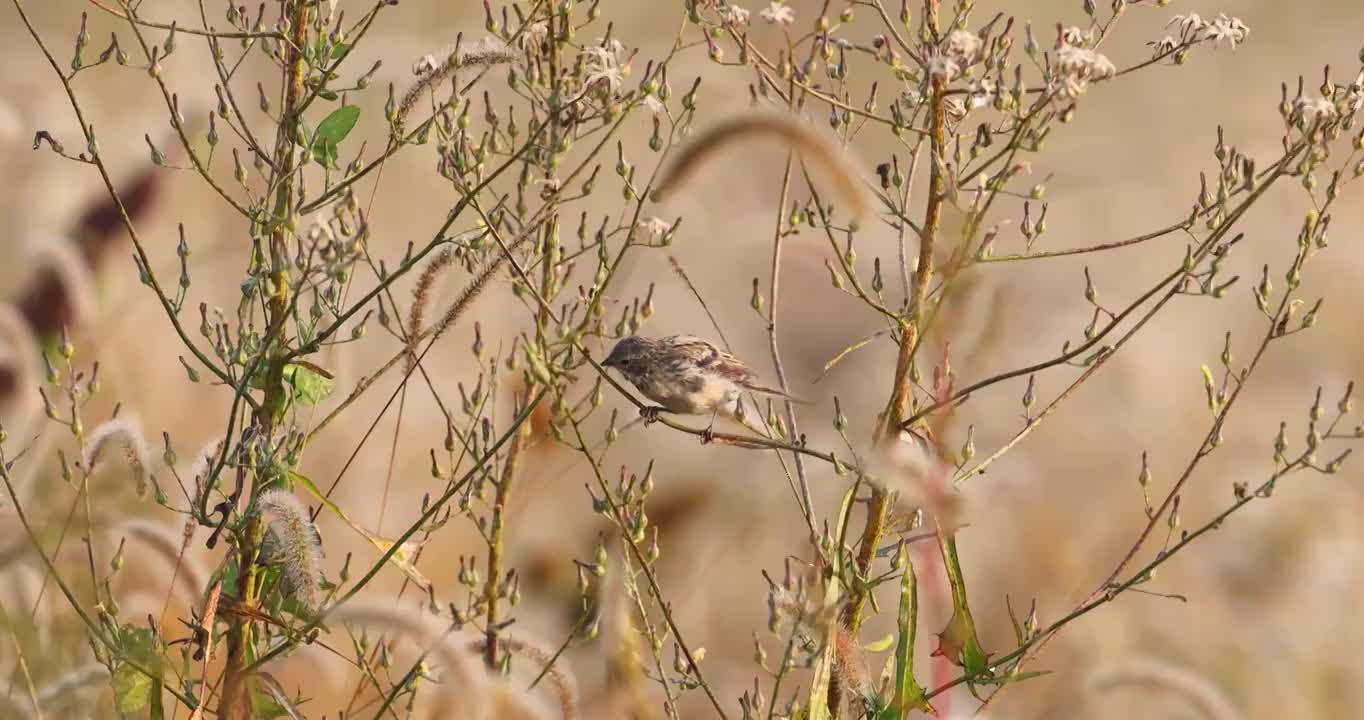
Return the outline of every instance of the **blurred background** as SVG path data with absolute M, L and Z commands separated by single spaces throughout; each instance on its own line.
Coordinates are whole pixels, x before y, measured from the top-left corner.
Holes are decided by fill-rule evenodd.
M 1202 717 L 1213 695 L 1241 717 L 1350 717 L 1364 701 L 1364 674 L 1354 655 L 1364 639 L 1364 577 L 1356 560 L 1364 537 L 1364 495 L 1356 465 L 1337 476 L 1297 475 L 1169 563 L 1143 589 L 1184 599 L 1132 593 L 1076 622 L 1029 667 L 1051 673 L 1004 691 L 990 717 Z M 1215 365 L 1227 331 L 1242 358 L 1265 331 L 1248 290 L 1264 264 L 1284 268 L 1309 201 L 1298 185 L 1285 181 L 1240 224 L 1246 236 L 1226 264 L 1244 279 L 1224 301 L 1180 297 L 1020 447 L 964 486 L 962 559 L 985 649 L 1002 653 L 1014 647 L 1004 599 L 1024 608 L 1034 597 L 1043 624 L 1068 612 L 1106 577 L 1145 523 L 1138 473 L 1142 451 L 1150 456 L 1153 498 L 1161 498 L 1197 448 L 1209 422 L 1199 365 Z M 1159 66 L 1090 89 L 1072 123 L 1056 128 L 1031 167 L 1051 203 L 1042 251 L 1129 238 L 1184 219 L 1199 189 L 1198 172 L 1215 172 L 1216 127 L 1242 152 L 1267 163 L 1281 147 L 1280 82 L 1316 87 L 1327 63 L 1339 83 L 1354 75 L 1364 34 L 1356 4 L 1337 0 L 1177 0 L 1168 7 L 1133 6 L 1104 52 L 1121 68 L 1146 59 L 1174 13 L 1235 14 L 1252 29 L 1240 48 L 1199 46 L 1184 67 Z M 777 576 L 787 555 L 808 553 L 797 505 L 772 454 L 706 445 L 658 426 L 627 431 L 607 459 L 608 470 L 657 460 L 653 520 L 662 528 L 660 580 L 689 643 L 707 649 L 702 668 L 730 709 L 761 672 L 752 660 L 754 634 L 775 654 L 780 640 L 766 632 L 766 570 Z M 1274 345 L 1224 432 L 1225 442 L 1188 484 L 1180 508 L 1186 527 L 1197 527 L 1232 502 L 1232 483 L 1267 479 L 1280 420 L 1298 441 L 1317 386 L 1332 404 L 1364 361 L 1364 327 L 1357 321 L 1363 258 L 1355 246 L 1364 204 L 1349 195 L 1336 205 L 1332 246 L 1307 268 L 1303 295 L 1327 297 L 1314 330 Z M 9 3 L 0 4 L 0 227 L 0 288 L 16 296 L 32 285 L 44 248 L 69 241 L 83 214 L 106 197 L 96 170 L 30 147 L 41 128 L 80 152 L 79 126 L 60 87 Z M 952 364 L 961 384 L 1052 356 L 1091 319 L 1081 298 L 1086 264 L 1109 307 L 1124 305 L 1181 261 L 1185 239 L 1174 235 L 1113 253 L 983 267 L 953 335 Z M 121 245 L 108 256 L 76 341 L 78 363 L 100 362 L 104 386 L 89 417 L 106 417 L 116 403 L 139 418 L 155 452 L 169 430 L 182 458 L 221 435 L 232 393 L 185 379 L 179 341 Z M 752 277 L 767 278 L 783 153 L 759 142 L 708 164 L 691 188 L 655 210 L 664 219 L 686 218 L 672 251 L 710 304 L 739 355 L 772 381 L 764 320 L 748 308 Z M 791 239 L 784 260 L 779 339 L 794 392 L 819 402 L 798 412 L 812 445 L 834 447 L 831 398 L 837 393 L 855 434 L 869 434 L 890 386 L 895 347 L 883 340 L 855 353 L 815 384 L 828 359 L 880 326 L 875 315 L 829 286 L 824 236 L 808 232 Z M 575 558 L 587 559 L 605 529 L 584 489 L 588 471 L 575 454 L 545 444 L 535 450 L 511 509 L 510 563 L 525 576 L 516 627 L 554 646 L 572 629 Z M 137 228 L 159 272 L 174 279 L 179 223 L 193 248 L 188 325 L 198 302 L 235 309 L 249 240 L 246 227 L 194 173 L 162 169 Z M 347 472 L 334 499 L 365 526 L 393 535 L 417 517 L 421 496 L 431 491 L 428 449 L 442 445 L 446 426 L 424 387 L 412 386 L 397 440 L 388 414 Z M 413 62 L 483 28 L 480 3 L 407 0 L 384 13 L 354 59 L 355 72 L 384 60 L 361 104 L 360 136 L 382 144 L 384 86 L 409 84 Z M 134 183 L 151 166 L 144 133 L 164 149 L 172 147 L 165 102 L 143 72 L 111 65 L 80 75 L 75 85 L 117 184 Z M 373 200 L 371 252 L 395 263 L 410 242 L 424 244 L 443 221 L 455 195 L 434 173 L 435 153 L 418 147 L 400 155 L 358 193 Z M 656 311 L 644 334 L 715 334 L 699 305 L 670 271 L 665 252 L 636 253 L 615 293 L 624 299 L 656 282 Z M 603 16 L 641 64 L 666 52 L 681 25 L 681 4 L 654 0 L 602 0 Z M 950 425 L 949 445 L 958 445 L 973 424 L 978 455 L 987 455 L 1022 426 L 1023 378 L 975 395 Z M 398 380 L 387 376 L 309 448 L 302 470 L 324 486 L 336 478 Z M 92 56 L 116 29 L 130 55 L 139 56 L 125 25 L 78 0 L 31 0 L 25 5 L 61 64 L 67 63 L 82 12 L 88 12 Z M 748 108 L 751 72 L 710 64 L 702 47 L 687 51 L 668 70 L 675 88 L 701 74 L 701 125 Z M 357 680 L 335 657 L 285 661 L 278 676 L 307 688 L 309 717 L 333 716 Z M 164 71 L 192 127 L 215 105 L 204 44 L 184 35 Z M 940 568 L 925 566 L 919 650 L 925 685 L 936 686 L 957 673 L 926 658 L 951 609 Z M 485 552 L 474 528 L 456 521 L 436 535 L 420 565 L 438 586 L 457 594 L 458 556 Z M 477 376 L 467 321 L 427 356 L 426 367 L 446 398 Z M 527 319 L 502 278 L 473 308 L 489 348 L 508 347 Z M 396 350 L 390 338 L 375 332 L 327 358 L 341 397 Z M 1055 24 L 1084 25 L 1081 1 L 979 2 L 973 27 L 1003 10 L 1032 21 L 1041 40 Z M 325 513 L 320 522 L 331 576 L 349 551 L 365 567 L 378 556 L 363 540 Z M 601 646 L 581 643 L 567 654 L 589 702 L 606 672 Z M 811 467 L 816 508 L 832 516 L 846 485 L 823 467 Z M 139 10 L 145 18 L 199 24 L 193 3 L 147 0 Z M 860 235 L 859 258 L 894 257 L 893 235 L 885 227 Z M 134 579 L 122 577 L 125 617 L 143 617 L 165 591 L 139 595 Z M 30 491 L 64 509 L 72 493 L 53 472 L 37 475 Z M 154 505 L 110 489 L 109 507 L 174 523 Z M 1039 405 L 1050 401 L 1078 372 L 1064 367 L 1037 377 Z M 36 568 L 8 570 L 11 609 L 36 588 Z M 867 174 L 895 148 L 870 134 L 855 150 Z M 997 253 L 1021 251 L 1017 205 L 1007 207 Z M 945 713 L 969 713 L 978 703 L 962 688 L 936 703 Z M 750 2 L 756 44 L 776 49 L 780 38 Z M 1123 668 L 1150 684 L 1102 689 L 1096 677 Z M 56 661 L 89 654 L 58 636 L 44 636 Z M 275 82 L 260 65 L 246 69 L 238 93 L 250 100 L 255 82 Z M 379 503 L 394 441 L 397 459 L 382 528 Z M 888 613 L 867 624 L 864 642 L 893 632 Z M 796 27 L 805 28 L 820 3 L 794 0 Z M 403 578 L 385 570 L 374 594 L 390 597 Z M 706 716 L 704 697 L 688 693 L 685 717 Z M 447 302 L 465 278 L 455 271 L 440 284 Z M 22 378 L 15 390 L 32 409 L 34 378 Z M 640 149 L 650 127 L 642 115 L 629 131 Z M 11 518 L 0 516 L 5 542 L 23 539 Z M 1183 684 L 1202 688 L 1199 703 L 1170 689 Z M 56 597 L 39 618 L 71 615 Z M 38 661 L 37 672 L 53 678 L 65 670 Z M 31 423 L 9 435 L 26 440 L 38 432 Z M 658 161 L 651 155 L 632 159 L 647 171 Z M 1004 333 L 984 348 L 987 325 Z M 874 674 L 889 655 L 868 655 Z M 489 90 L 507 94 L 495 72 Z

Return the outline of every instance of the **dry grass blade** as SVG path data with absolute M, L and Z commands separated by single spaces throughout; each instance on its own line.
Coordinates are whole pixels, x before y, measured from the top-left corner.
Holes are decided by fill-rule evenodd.
M 861 225 L 869 212 L 870 202 L 868 192 L 858 180 L 858 172 L 845 151 L 825 135 L 815 131 L 790 116 L 767 113 L 753 113 L 735 117 L 713 126 L 700 134 L 681 151 L 659 181 L 654 192 L 654 200 L 661 200 L 678 189 L 697 173 L 702 162 L 741 141 L 761 137 L 774 137 L 798 149 L 814 160 L 831 176 L 844 200 L 851 205 L 853 225 Z

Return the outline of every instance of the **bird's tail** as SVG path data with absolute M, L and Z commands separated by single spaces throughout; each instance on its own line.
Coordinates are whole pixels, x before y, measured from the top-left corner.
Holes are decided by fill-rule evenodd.
M 760 394 L 782 397 L 794 403 L 802 405 L 811 405 L 816 404 L 812 401 L 802 399 L 780 390 L 755 384 L 745 383 L 740 386 L 748 390 Z

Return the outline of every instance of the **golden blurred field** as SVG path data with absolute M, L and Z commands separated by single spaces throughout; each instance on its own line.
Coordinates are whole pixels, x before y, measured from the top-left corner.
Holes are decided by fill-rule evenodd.
M 1226 698 L 1235 718 L 1340 718 L 1360 715 L 1364 677 L 1355 656 L 1364 636 L 1358 609 L 1364 601 L 1364 495 L 1356 462 L 1337 475 L 1295 475 L 1167 564 L 1143 590 L 1186 597 L 1187 601 L 1131 592 L 1074 623 L 1028 668 L 1051 673 L 1006 689 L 988 711 L 991 718 L 1187 718 L 1209 716 L 1162 680 L 1100 691 L 1096 678 L 1115 670 L 1182 677 Z M 1265 262 L 1279 268 L 1291 253 L 1308 199 L 1295 183 L 1283 183 L 1240 224 L 1247 236 L 1227 264 L 1242 280 L 1223 301 L 1180 297 L 1035 433 L 982 476 L 964 483 L 962 558 L 985 648 L 1007 652 L 1015 642 L 1004 607 L 1035 599 L 1042 622 L 1055 620 L 1091 592 L 1130 546 L 1145 520 L 1137 477 L 1142 451 L 1149 454 L 1156 500 L 1196 450 L 1209 422 L 1199 365 L 1215 365 L 1227 330 L 1241 353 L 1264 329 L 1248 290 Z M 1106 53 L 1121 66 L 1144 59 L 1174 13 L 1236 14 L 1252 29 L 1244 46 L 1198 49 L 1184 67 L 1160 66 L 1089 90 L 1073 122 L 1057 128 L 1031 167 L 1050 204 L 1044 250 L 1086 246 L 1132 236 L 1185 218 L 1201 171 L 1215 171 L 1216 126 L 1245 153 L 1268 157 L 1280 150 L 1279 83 L 1319 85 L 1322 64 L 1352 75 L 1364 40 L 1354 3 L 1331 0 L 1177 0 L 1167 8 L 1133 7 Z M 778 576 L 785 556 L 809 552 L 796 503 L 771 453 L 707 445 L 658 425 L 626 431 L 607 459 L 608 471 L 656 460 L 655 520 L 663 532 L 659 577 L 690 645 L 706 648 L 703 668 L 732 717 L 758 671 L 752 660 L 755 633 L 773 654 L 762 569 Z M 1224 432 L 1224 446 L 1202 465 L 1182 496 L 1184 526 L 1194 528 L 1231 503 L 1233 482 L 1260 483 L 1272 470 L 1272 442 L 1282 420 L 1297 444 L 1316 387 L 1333 403 L 1364 363 L 1364 325 L 1358 323 L 1364 202 L 1350 195 L 1335 206 L 1332 246 L 1307 267 L 1304 295 L 1326 297 L 1314 329 L 1273 346 Z M 1110 253 L 981 267 L 952 339 L 952 365 L 961 383 L 1050 357 L 1090 319 L 1081 297 L 1087 265 L 1100 294 L 1123 304 L 1180 262 L 1184 240 L 1173 236 Z M 8 2 L 0 5 L 0 240 L 8 251 L 0 288 L 22 287 L 30 247 L 60 242 L 78 213 L 104 193 L 96 171 L 30 148 L 33 131 L 44 128 L 74 147 L 80 134 L 65 97 Z M 699 181 L 655 210 L 666 219 L 686 219 L 672 251 L 693 278 L 740 355 L 770 379 L 765 320 L 748 309 L 752 277 L 767 277 L 783 152 L 773 143 L 753 143 L 703 167 Z M 104 385 L 87 416 L 105 417 L 117 403 L 141 420 L 155 456 L 168 430 L 182 458 L 221 435 L 232 392 L 186 381 L 179 343 L 152 295 L 141 285 L 124 245 L 98 280 L 96 317 L 75 338 L 79 362 L 101 361 Z M 852 355 L 815 384 L 828 359 L 881 325 L 865 308 L 830 288 L 823 235 L 807 232 L 787 241 L 779 339 L 793 390 L 818 404 L 797 409 L 812 446 L 837 446 L 831 398 L 837 394 L 855 432 L 867 435 L 889 391 L 895 348 L 884 340 Z M 573 558 L 588 559 L 604 525 L 583 488 L 590 475 L 578 455 L 545 443 L 532 452 L 510 513 L 509 560 L 526 582 L 515 626 L 555 647 L 572 628 Z M 397 433 L 390 410 L 347 470 L 334 500 L 362 524 L 392 535 L 417 518 L 422 495 L 431 491 L 428 448 L 441 448 L 446 427 L 424 384 L 412 384 Z M 138 229 L 159 271 L 174 279 L 179 222 L 191 243 L 192 302 L 236 308 L 249 234 L 193 172 L 167 170 L 162 195 Z M 384 14 L 357 54 L 356 67 L 385 61 L 361 104 L 360 136 L 382 143 L 383 85 L 409 82 L 413 62 L 452 43 L 455 33 L 482 34 L 480 3 L 405 0 Z M 144 133 L 165 147 L 170 137 L 161 95 L 142 72 L 113 66 L 79 77 L 76 87 L 118 181 L 148 165 Z M 373 199 L 371 252 L 395 263 L 409 242 L 425 243 L 456 199 L 446 183 L 432 183 L 433 155 L 418 148 L 400 155 L 358 194 Z M 474 378 L 472 319 L 480 322 L 488 348 L 508 347 L 529 316 L 509 293 L 505 273 L 424 362 L 437 389 L 449 399 Z M 656 313 L 642 332 L 714 334 L 704 313 L 659 252 L 634 254 L 614 294 L 627 299 L 656 282 Z M 337 477 L 397 383 L 388 376 L 307 449 L 301 470 L 324 486 Z M 1023 378 L 972 396 L 949 426 L 949 444 L 959 444 L 971 423 L 979 453 L 988 454 L 1020 428 Z M 648 59 L 668 47 L 681 24 L 680 2 L 603 0 L 616 37 Z M 676 87 L 703 75 L 701 125 L 748 108 L 748 71 L 709 64 L 704 47 L 691 49 L 668 70 Z M 283 685 L 306 687 L 308 718 L 336 717 L 356 683 L 338 659 L 310 652 L 281 663 Z M 78 0 L 30 0 L 26 6 L 63 63 L 84 10 L 96 53 L 119 22 Z M 918 654 L 926 684 L 937 685 L 957 673 L 927 656 L 951 609 L 937 555 L 928 551 L 920 564 L 922 616 Z M 187 35 L 165 72 L 192 124 L 214 106 L 204 45 Z M 460 556 L 485 552 L 474 527 L 453 521 L 426 547 L 420 565 L 437 587 L 455 591 Z M 338 379 L 338 399 L 395 351 L 392 339 L 373 333 L 324 357 Z M 1080 1 L 980 2 L 974 23 L 1005 9 L 1044 27 L 1081 22 Z M 60 622 L 68 635 L 27 635 L 66 649 L 46 655 L 41 644 L 24 645 L 36 675 L 52 680 L 89 653 Z M 351 552 L 364 568 L 378 556 L 364 540 L 325 512 L 319 521 L 331 574 Z M 582 691 L 586 718 L 607 671 L 601 646 L 583 643 L 567 654 Z M 122 574 L 123 618 L 140 618 L 160 608 L 165 578 Z M 73 495 L 49 464 L 30 490 L 58 521 Z M 9 614 L 33 599 L 37 566 L 8 570 L 0 594 Z M 831 517 L 846 486 L 827 467 L 811 466 L 816 509 Z M 895 255 L 892 233 L 883 227 L 860 235 L 859 263 Z M 199 22 L 192 3 L 145 0 L 143 16 Z M 109 512 L 158 514 L 123 489 L 104 489 Z M 1037 394 L 1045 404 L 1079 372 L 1065 367 L 1038 376 Z M 934 702 L 947 714 L 969 715 L 978 703 L 960 687 Z M 861 632 L 867 643 L 894 631 L 894 614 L 882 613 Z M 27 442 L 38 426 L 10 413 L 8 443 Z M 71 614 L 63 599 L 49 589 L 38 622 Z M 890 148 L 864 144 L 854 149 L 867 174 Z M 386 569 L 369 594 L 390 598 L 403 577 Z M 0 515 L 0 546 L 24 540 L 11 515 Z M 684 717 L 710 716 L 703 695 L 684 695 Z M 380 503 L 393 452 L 393 484 L 380 528 Z M 447 301 L 466 278 L 457 270 L 439 288 Z M 774 44 L 778 34 L 755 23 L 753 42 Z M 241 87 L 274 82 L 262 64 Z M 11 642 L 0 643 L 0 668 L 12 673 Z M 820 4 L 792 1 L 799 24 Z M 1000 248 L 1021 243 L 1014 225 L 1004 227 Z M 649 131 L 641 117 L 626 134 L 638 143 Z M 607 403 L 629 418 L 633 409 L 608 393 Z M 894 587 L 886 587 L 879 602 L 893 608 Z M 868 655 L 874 674 L 888 655 Z

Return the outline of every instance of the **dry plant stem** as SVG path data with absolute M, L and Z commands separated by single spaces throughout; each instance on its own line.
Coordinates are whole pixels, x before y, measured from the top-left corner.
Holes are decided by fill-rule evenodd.
M 918 338 L 922 331 L 919 324 L 934 269 L 934 255 L 946 194 L 940 163 L 931 163 L 929 194 L 916 265 L 911 280 L 911 291 L 905 319 L 900 323 L 900 339 L 891 397 L 878 423 L 877 442 L 883 446 L 899 441 L 900 425 L 908 413 L 913 391 L 910 368 Z M 861 539 L 857 561 L 857 572 L 863 576 L 867 574 L 881 537 L 889 499 L 885 491 L 875 488 L 867 514 L 867 523 Z M 945 151 L 945 80 L 940 76 L 934 76 L 931 82 L 930 113 L 930 144 L 928 150 L 933 156 Z M 860 593 L 853 596 L 843 610 L 842 620 L 850 632 L 856 633 L 861 624 L 861 610 L 866 597 Z M 937 31 L 937 0 L 927 0 L 928 18 L 933 31 Z
M 421 670 L 421 661 L 425 658 L 424 654 L 414 662 L 402 679 L 387 692 L 383 702 L 373 717 L 377 718 L 388 712 L 396 717 L 396 712 L 390 709 L 400 690 L 409 686 Z M 494 392 L 485 393 L 480 404 L 465 429 L 465 434 L 474 432 L 478 424 L 478 418 L 483 417 L 489 403 L 493 401 Z M 457 483 L 453 479 L 453 474 L 457 473 L 470 451 L 470 445 L 463 443 L 457 459 L 452 462 L 452 481 L 447 482 L 447 493 Z M 347 715 L 351 713 L 364 687 L 363 682 L 358 684 L 345 711 Z M 425 544 L 435 531 L 429 527 L 424 530 L 423 546 L 414 556 L 412 562 L 417 563 L 425 549 Z M 412 583 L 410 578 L 404 577 L 395 601 L 400 601 Z M 365 667 L 377 662 L 380 649 L 377 642 Z M 376 683 L 376 690 L 383 691 Z
M 1067 622 L 1110 600 L 1145 577 L 1150 570 L 1166 561 L 1176 552 L 1199 535 L 1220 525 L 1222 520 L 1257 496 L 1258 492 L 1240 500 L 1216 518 L 1155 559 L 1126 582 L 1119 583 L 1118 578 L 1135 557 L 1163 516 L 1168 512 L 1202 460 L 1215 449 L 1213 443 L 1235 403 L 1275 337 L 1275 328 L 1291 303 L 1292 292 L 1284 294 L 1276 313 L 1270 318 L 1269 327 L 1241 378 L 1220 408 L 1208 432 L 1161 504 L 1150 516 L 1138 538 L 1103 583 L 1091 593 L 1076 611 L 1049 627 L 1034 640 L 997 662 L 1019 658 L 1010 672 L 1016 672 L 1051 640 Z M 1305 462 L 1305 455 L 1274 474 L 1260 489 L 1271 487 L 1276 480 Z M 1256 193 L 1261 193 L 1279 177 L 1283 168 L 1287 166 L 1291 153 Z M 1240 215 L 1237 211 L 1222 225 L 1214 236 L 1223 235 Z M 1005 686 L 1001 686 L 990 695 L 980 709 L 984 710 Z M 1151 315 L 1147 315 L 1122 341 L 1131 336 Z M 1243 210 L 1259 195 L 1254 195 L 1239 210 Z M 1175 294 L 1172 290 L 1161 302 L 1161 305 Z
M 275 32 L 221 32 L 210 30 L 197 30 L 176 24 L 159 23 L 145 20 L 120 11 L 107 5 L 99 0 L 87 0 L 93 5 L 104 12 L 119 18 L 133 22 L 140 26 L 145 27 L 168 30 L 174 29 L 178 32 L 220 39 L 256 39 L 265 38 L 282 39 L 280 34 Z
M 1186 220 L 1154 231 L 1121 240 L 1090 246 L 1042 252 L 984 257 L 975 259 L 973 263 L 989 263 L 1044 259 L 1100 252 L 1140 244 L 1190 227 L 1190 223 Z
M 901 427 L 906 430 L 933 413 L 962 404 L 975 392 L 1007 380 L 1025 376 L 1069 362 L 1098 348 L 1101 341 L 1123 321 L 1164 288 L 1185 275 L 1184 270 L 1177 270 L 1168 275 L 1127 307 L 1113 316 L 1108 323 L 1088 340 L 1053 358 L 1025 367 L 997 374 L 955 391 L 951 396 L 931 403 L 920 409 L 902 423 Z M 1198 260 L 1204 259 L 1213 246 L 1265 191 L 1276 180 L 1283 175 L 1304 148 L 1301 142 L 1290 148 L 1274 166 L 1265 171 L 1265 176 L 1257 186 L 1227 218 L 1215 233 L 1194 247 L 1193 257 Z
M 91 153 L 91 162 L 97 169 L 108 193 L 118 210 L 119 216 L 130 236 L 138 260 L 145 270 L 148 283 L 158 298 L 170 322 L 184 345 L 220 381 L 231 383 L 231 378 L 197 347 L 184 330 L 169 296 L 163 290 L 152 269 L 151 261 L 137 232 L 100 154 L 96 151 Z M 89 146 L 94 147 L 93 126 L 88 123 L 71 84 L 70 78 L 63 73 L 62 69 L 33 25 L 24 8 L 22 0 L 11 0 L 25 27 L 60 81 L 70 104 L 82 128 L 83 136 Z
M 526 431 L 516 432 L 510 441 L 500 480 L 497 484 L 494 504 L 489 527 L 487 575 L 484 596 L 486 607 L 486 625 L 484 649 L 485 662 L 490 670 L 495 670 L 499 667 L 498 648 L 500 581 L 503 575 L 502 564 L 505 549 L 504 545 L 505 515 L 513 483 L 518 470 L 522 448 L 526 440 Z M 526 397 L 529 398 L 529 388 Z
M 26 689 L 36 717 L 40 720 L 44 718 L 38 699 L 37 693 L 20 640 L 17 633 L 17 629 L 2 602 L 0 602 L 0 620 L 9 630 L 20 671 L 26 685 Z
M 92 619 L 84 607 L 79 603 L 70 587 L 55 566 L 51 558 L 43 551 L 39 540 L 18 497 L 10 471 L 14 461 L 7 460 L 0 448 L 0 479 L 4 484 L 15 513 L 24 529 L 26 535 L 47 571 L 71 606 L 80 618 L 92 637 L 114 657 L 147 678 L 155 680 L 160 677 L 134 659 L 127 657 L 113 640 L 106 635 L 103 628 Z M 194 705 L 193 701 L 175 687 L 166 684 L 165 689 L 188 707 Z
M 208 40 L 210 55 L 219 78 L 222 93 L 231 107 L 232 116 L 239 119 L 245 117 L 242 113 L 235 94 L 231 88 L 231 73 L 224 64 L 220 53 L 221 47 L 220 38 L 225 37 L 210 30 L 204 0 L 199 0 L 198 4 L 201 21 Z M 234 129 L 240 124 L 239 135 L 257 157 L 270 165 L 272 171 L 277 170 L 273 160 L 261 145 L 246 122 L 229 123 Z
M 900 441 L 901 424 L 908 413 L 913 393 L 911 368 L 918 339 L 924 329 L 919 327 L 934 269 L 934 255 L 946 194 L 946 181 L 941 172 L 942 163 L 931 160 L 928 200 L 921 232 L 917 263 L 913 273 L 905 317 L 900 323 L 900 339 L 891 396 L 877 426 L 876 443 L 883 448 Z M 868 577 L 883 533 L 890 502 L 888 491 L 874 485 L 868 507 L 866 523 L 860 539 L 854 572 L 854 577 Z M 928 152 L 935 158 L 946 151 L 945 124 L 946 118 L 945 77 L 935 73 L 930 80 L 929 116 L 930 122 Z M 858 588 L 845 602 L 839 621 L 855 638 L 860 628 L 867 592 Z M 843 690 L 839 677 L 831 678 L 828 700 L 830 713 L 836 719 L 842 710 Z M 926 22 L 935 36 L 938 30 L 938 0 L 925 0 Z M 949 535 L 943 544 L 944 558 L 955 555 L 954 543 Z
M 299 49 L 307 43 L 308 5 L 304 0 L 294 0 L 281 8 L 289 11 L 293 35 L 284 70 L 284 98 L 276 143 L 277 189 L 274 212 L 275 229 L 272 234 L 270 252 L 272 272 L 270 278 L 274 285 L 268 301 L 268 327 L 266 335 L 277 339 L 288 316 L 289 299 L 287 274 L 289 230 L 294 224 L 295 166 L 297 155 L 293 147 L 294 128 L 300 123 L 296 105 L 304 92 L 305 60 Z M 229 626 L 227 638 L 227 654 L 219 713 L 226 720 L 247 720 L 253 715 L 249 676 L 245 671 L 246 651 L 252 643 L 250 622 L 234 617 Z M 254 607 L 256 599 L 256 558 L 264 529 L 257 515 L 247 521 L 238 551 L 239 602 L 246 608 Z M 284 362 L 276 357 L 267 364 L 266 392 L 255 419 L 265 438 L 273 438 L 275 414 L 287 403 L 283 380 Z M 259 490 L 258 483 L 253 483 L 253 495 Z
M 689 668 L 720 718 L 726 720 L 727 716 L 702 672 L 675 621 L 672 610 L 659 585 L 655 572 L 636 543 L 628 537 L 629 532 L 623 532 L 626 543 L 636 564 L 647 580 L 651 592 Z M 613 518 L 619 519 L 624 517 L 624 513 L 612 495 L 597 458 L 592 454 L 576 417 L 571 412 L 567 416 L 573 428 L 579 447 L 592 470 L 598 487 L 609 506 Z
M 255 218 L 254 212 L 232 197 L 213 177 L 200 158 L 194 146 L 185 134 L 184 125 L 180 120 L 180 111 L 178 97 L 172 93 L 161 74 L 157 72 L 152 75 L 161 91 L 173 127 L 181 144 L 183 150 L 202 179 L 226 202 L 244 218 Z M 127 13 L 131 30 L 138 41 L 149 64 L 153 62 L 153 46 L 148 43 L 136 19 L 135 10 L 127 0 L 120 0 Z
M 393 544 L 351 588 L 325 610 L 321 612 L 286 642 L 280 643 L 243 670 L 249 674 L 270 660 L 295 647 L 299 641 L 323 623 L 331 609 L 339 606 L 359 593 L 387 565 L 390 560 L 417 531 L 433 519 L 457 493 L 467 485 L 502 449 L 529 418 L 546 394 L 545 390 L 540 390 L 533 396 L 519 415 L 513 418 L 508 429 L 494 442 L 471 468 L 456 482 L 451 484 L 444 494 L 432 501 L 426 511 L 419 517 L 400 535 L 393 540 Z
M 792 438 L 800 438 L 801 434 L 794 411 L 794 406 L 789 396 L 790 388 L 781 357 L 777 336 L 781 262 L 783 239 L 783 225 L 792 172 L 793 152 L 787 151 L 780 196 L 777 206 L 772 255 L 768 324 L 767 331 L 770 351 L 774 368 L 781 390 L 789 395 L 784 400 L 786 421 Z M 818 537 L 813 503 L 803 457 L 800 453 L 793 453 L 800 494 L 801 508 L 809 529 L 811 542 L 817 545 Z

